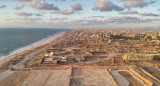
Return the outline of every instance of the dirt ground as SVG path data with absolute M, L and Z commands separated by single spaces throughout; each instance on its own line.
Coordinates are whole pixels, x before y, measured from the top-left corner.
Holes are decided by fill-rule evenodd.
M 9 76 L 14 73 L 15 73 L 15 71 L 7 70 L 1 73 L 0 74 L 0 81 L 1 81 L 5 78 Z
M 28 72 L 24 71 L 17 71 L 12 74 L 6 77 L 2 80 L 0 82 L 0 86 L 19 86 L 20 83 L 25 80 L 30 73 L 31 72 L 26 71 Z
M 35 70 L 37 71 L 33 71 L 29 77 L 20 85 L 22 86 L 68 86 L 69 84 L 69 79 L 71 70 Z
M 71 84 L 70 86 L 115 86 L 108 74 L 107 74 L 105 70 L 91 69 L 75 69 L 72 71 L 72 75 Z
M 129 82 L 130 83 L 129 86 L 143 86 L 143 84 L 142 84 L 131 75 L 130 76 L 129 72 L 125 71 L 120 71 L 119 73 L 126 78 Z

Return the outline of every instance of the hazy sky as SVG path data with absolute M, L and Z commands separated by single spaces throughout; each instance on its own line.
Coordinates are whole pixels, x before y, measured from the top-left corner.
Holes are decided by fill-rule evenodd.
M 160 28 L 160 0 L 0 0 L 0 27 L 17 27 L 22 28 L 20 27 L 31 28 L 76 28 L 103 29 L 107 28 L 108 29 L 129 29 L 156 28 Z

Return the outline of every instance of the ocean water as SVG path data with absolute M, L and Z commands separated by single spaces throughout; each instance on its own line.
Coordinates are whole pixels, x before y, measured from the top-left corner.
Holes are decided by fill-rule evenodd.
M 24 48 L 25 47 L 41 41 L 46 39 L 50 37 L 58 34 L 65 31 L 71 31 L 68 29 L 22 29 L 24 28 L 20 29 L 11 28 L 5 29 L 7 28 L 3 29 L 4 28 L 0 29 L 0 57 L 8 55 L 12 53 L 14 53 L 19 50 Z

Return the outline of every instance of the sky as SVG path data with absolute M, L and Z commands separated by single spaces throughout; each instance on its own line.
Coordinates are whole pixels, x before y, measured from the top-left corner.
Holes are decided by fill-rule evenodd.
M 0 0 L 0 28 L 55 28 L 74 29 L 152 29 L 160 29 L 160 0 Z

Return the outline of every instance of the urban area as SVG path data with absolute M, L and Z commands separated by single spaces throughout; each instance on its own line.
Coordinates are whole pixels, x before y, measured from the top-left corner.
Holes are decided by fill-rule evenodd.
M 4 59 L 0 66 L 0 85 L 3 86 L 160 86 L 160 32 L 156 31 L 131 30 L 95 30 L 97 29 L 78 30 L 78 29 L 67 32 L 61 33 L 63 34 L 58 35 L 52 40 L 46 44 L 40 44 L 40 46 L 32 48 L 33 49 L 23 51 L 21 54 L 16 54 L 9 59 Z

